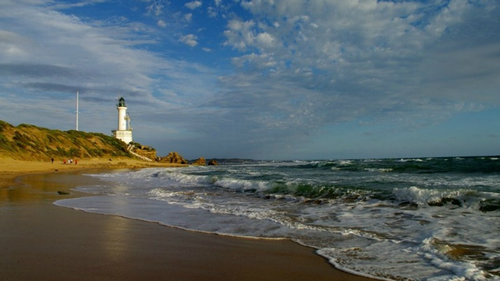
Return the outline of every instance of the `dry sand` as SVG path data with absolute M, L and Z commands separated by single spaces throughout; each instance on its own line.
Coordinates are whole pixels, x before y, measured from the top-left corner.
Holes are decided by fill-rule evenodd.
M 70 190 L 75 186 L 98 183 L 97 179 L 83 175 L 79 171 L 86 168 L 86 173 L 100 172 L 104 169 L 126 167 L 143 167 L 151 164 L 143 162 L 114 161 L 105 160 L 79 161 L 78 165 L 64 165 L 59 162 L 52 163 L 29 162 L 0 159 L 0 281 L 15 280 L 366 280 L 370 279 L 349 274 L 335 269 L 324 259 L 315 254 L 313 249 L 301 246 L 288 240 L 270 241 L 235 238 L 184 231 L 151 223 L 114 216 L 96 215 L 56 206 L 52 204 L 55 200 L 85 195 Z M 108 163 L 127 162 L 127 166 Z M 62 196 L 58 191 L 70 193 Z
M 2 158 L 0 155 L 0 188 L 13 184 L 16 177 L 22 175 L 28 174 L 57 172 L 70 171 L 77 171 L 100 168 L 101 169 L 110 169 L 127 168 L 132 169 L 150 167 L 181 167 L 186 165 L 149 162 L 127 158 L 103 158 L 81 159 L 77 159 L 77 164 L 63 164 L 64 159 L 55 159 L 53 163 L 50 161 L 45 162 L 33 161 L 24 161 L 7 158 Z

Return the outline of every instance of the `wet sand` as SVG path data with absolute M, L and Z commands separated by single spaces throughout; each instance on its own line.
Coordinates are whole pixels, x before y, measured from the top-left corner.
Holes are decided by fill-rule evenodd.
M 0 189 L 0 280 L 205 280 L 373 280 L 343 272 L 336 269 L 323 258 L 315 254 L 313 249 L 301 246 L 289 240 L 270 241 L 235 238 L 191 232 L 163 226 L 156 224 L 114 216 L 91 214 L 52 205 L 55 200 L 86 195 L 71 191 L 72 187 L 97 183 L 98 179 L 82 175 L 74 171 L 63 170 L 23 176 L 14 181 L 11 177 L 19 172 L 0 172 L 3 185 Z M 103 171 L 88 169 L 86 173 Z

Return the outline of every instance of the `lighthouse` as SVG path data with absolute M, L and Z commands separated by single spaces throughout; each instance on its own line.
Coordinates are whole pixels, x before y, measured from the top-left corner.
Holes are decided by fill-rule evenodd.
M 129 116 L 126 112 L 127 108 L 124 97 L 121 97 L 118 102 L 117 106 L 118 114 L 118 129 L 112 131 L 114 137 L 121 140 L 127 144 L 131 142 L 132 142 L 133 138 L 132 137 L 132 129 L 130 125 L 130 120 L 131 120 Z

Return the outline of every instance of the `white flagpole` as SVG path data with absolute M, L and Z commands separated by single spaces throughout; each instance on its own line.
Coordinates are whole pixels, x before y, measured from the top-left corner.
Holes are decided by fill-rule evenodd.
M 78 126 L 78 122 L 79 106 L 79 93 L 77 90 L 76 109 L 76 131 L 80 130 L 79 129 Z

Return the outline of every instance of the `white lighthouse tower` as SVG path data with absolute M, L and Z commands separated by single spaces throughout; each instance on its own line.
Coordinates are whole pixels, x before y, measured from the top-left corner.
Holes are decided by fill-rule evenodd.
M 130 125 L 130 118 L 128 114 L 126 113 L 127 107 L 125 103 L 125 99 L 121 96 L 117 105 L 118 115 L 118 129 L 112 131 L 115 138 L 119 139 L 126 143 L 127 144 L 133 141 L 132 134 L 132 129 Z

